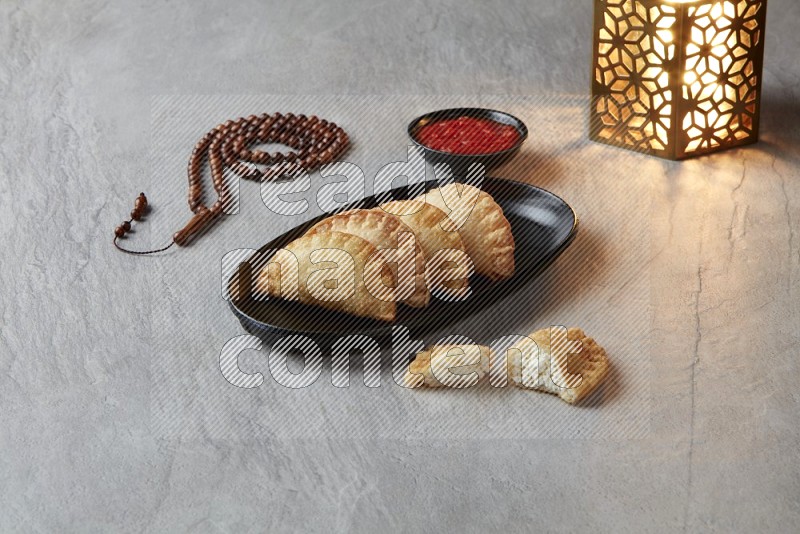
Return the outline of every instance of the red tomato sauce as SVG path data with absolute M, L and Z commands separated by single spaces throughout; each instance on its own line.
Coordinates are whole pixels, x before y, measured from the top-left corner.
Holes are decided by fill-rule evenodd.
M 457 154 L 484 154 L 498 152 L 511 148 L 519 141 L 520 135 L 516 128 L 492 120 L 464 116 L 454 119 L 445 119 L 427 124 L 420 129 L 416 136 L 418 141 L 424 145 L 435 150 Z

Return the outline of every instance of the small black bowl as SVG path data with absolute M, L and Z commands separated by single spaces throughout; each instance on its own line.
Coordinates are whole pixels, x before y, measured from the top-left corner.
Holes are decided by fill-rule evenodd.
M 509 159 L 518 151 L 528 136 L 528 130 L 525 124 L 515 116 L 501 111 L 482 108 L 452 108 L 427 113 L 413 120 L 408 127 L 408 134 L 413 143 L 423 149 L 427 161 L 431 164 L 444 163 L 449 164 L 455 177 L 464 177 L 470 166 L 475 163 L 483 164 L 487 172 Z M 467 117 L 491 120 L 498 123 L 513 126 L 519 134 L 519 139 L 515 145 L 505 150 L 482 154 L 459 154 L 437 150 L 426 146 L 417 139 L 417 134 L 422 127 L 435 122 L 446 119 L 454 119 L 461 117 Z

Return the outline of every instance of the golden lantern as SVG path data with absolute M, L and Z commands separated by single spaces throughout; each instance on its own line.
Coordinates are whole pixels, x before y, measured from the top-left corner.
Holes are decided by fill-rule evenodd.
M 767 0 L 595 0 L 592 99 L 590 121 L 590 136 L 593 140 L 671 159 L 682 159 L 755 142 L 758 138 L 766 8 Z

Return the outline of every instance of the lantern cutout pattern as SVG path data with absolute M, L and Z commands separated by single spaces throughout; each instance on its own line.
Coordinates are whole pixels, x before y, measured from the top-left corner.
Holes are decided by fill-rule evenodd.
M 758 136 L 764 32 L 767 0 L 595 0 L 593 83 L 590 124 L 592 140 L 672 159 L 681 159 L 755 142 Z

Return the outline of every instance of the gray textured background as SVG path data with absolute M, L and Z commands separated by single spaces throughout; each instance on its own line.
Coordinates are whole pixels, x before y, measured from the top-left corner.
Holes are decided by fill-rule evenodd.
M 652 179 L 650 285 L 652 363 L 650 432 L 641 439 L 393 440 L 167 439 L 154 432 L 151 412 L 152 358 L 166 357 L 153 347 L 153 310 L 169 297 L 169 282 L 154 276 L 168 259 L 139 261 L 114 252 L 107 239 L 142 185 L 152 183 L 149 161 L 152 97 L 161 94 L 584 94 L 589 82 L 590 1 L 527 1 L 513 2 L 384 3 L 360 2 L 216 3 L 212 2 L 0 2 L 0 222 L 0 282 L 4 287 L 0 341 L 0 531 L 379 531 L 459 530 L 636 531 L 791 531 L 800 519 L 798 356 L 800 313 L 800 96 L 796 87 L 800 74 L 800 4 L 792 0 L 769 0 L 762 141 L 758 146 L 676 165 L 640 157 L 641 166 L 606 180 L 645 175 Z M 544 184 L 555 192 L 569 193 L 568 182 Z M 571 259 L 582 259 L 579 241 Z

